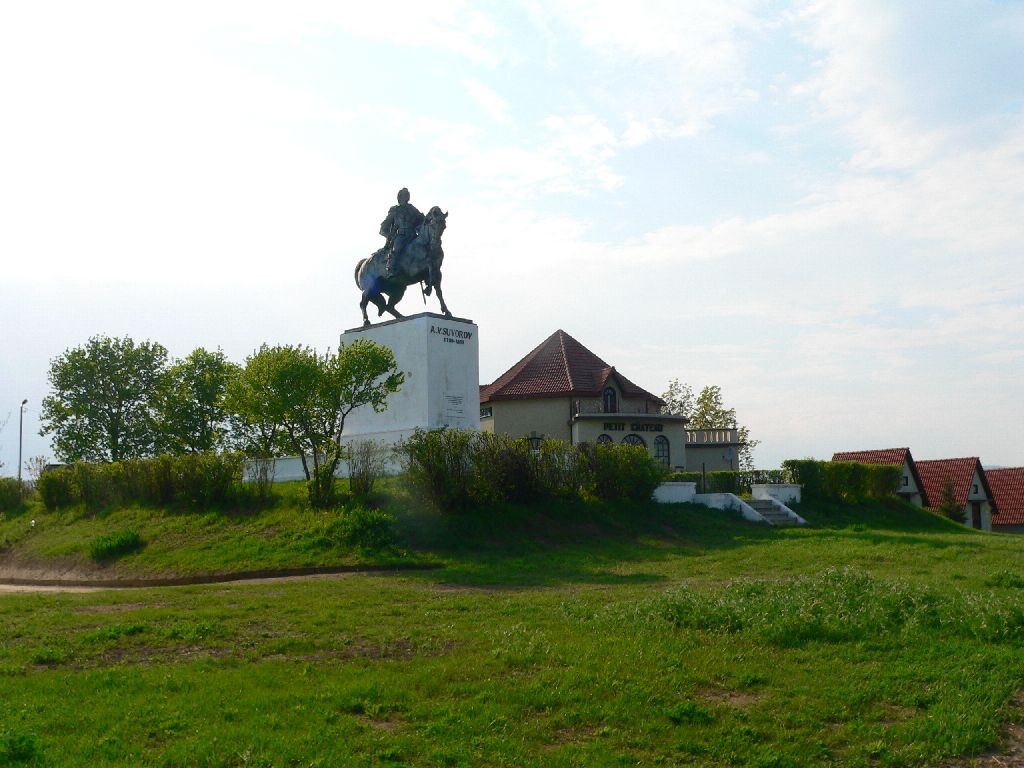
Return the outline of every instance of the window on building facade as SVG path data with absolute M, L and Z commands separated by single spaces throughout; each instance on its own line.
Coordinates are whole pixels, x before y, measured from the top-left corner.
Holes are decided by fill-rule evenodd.
M 608 444 L 613 443 L 613 439 L 609 435 L 605 434 L 602 434 L 597 437 L 596 442 L 600 444 Z
M 618 413 L 617 402 L 617 398 L 615 390 L 611 387 L 606 387 L 603 392 L 603 413 Z
M 492 417 L 492 407 L 480 407 L 480 418 L 487 418 Z
M 667 469 L 670 465 L 670 447 L 669 440 L 664 436 L 660 435 L 655 438 L 654 443 L 655 452 L 654 456 L 655 460 L 661 464 Z
M 622 441 L 625 445 L 626 444 L 638 445 L 646 447 L 646 443 L 641 436 L 634 434 L 629 434 L 624 437 Z
M 906 475 L 902 479 L 902 485 L 904 486 L 908 486 L 909 484 L 909 479 Z
M 975 494 L 978 494 L 979 492 L 979 488 L 978 484 L 974 484 L 973 487 L 973 491 L 971 491 Z

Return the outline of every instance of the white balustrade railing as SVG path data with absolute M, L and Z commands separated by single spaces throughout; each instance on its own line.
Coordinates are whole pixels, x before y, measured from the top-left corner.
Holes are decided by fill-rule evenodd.
M 691 429 L 686 431 L 686 438 L 687 444 L 725 444 L 738 442 L 738 431 L 735 429 Z

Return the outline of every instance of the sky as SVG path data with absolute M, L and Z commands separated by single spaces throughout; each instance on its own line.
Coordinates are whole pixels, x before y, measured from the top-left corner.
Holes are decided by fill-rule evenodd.
M 563 329 L 635 382 L 658 395 L 675 377 L 697 389 L 713 383 L 760 444 L 754 455 L 759 467 L 846 450 L 909 446 L 917 459 L 980 456 L 986 466 L 1024 466 L 1024 7 L 1021 2 L 633 2 L 572 0 L 355 4 L 328 2 L 181 2 L 4 3 L 0 8 L 0 350 L 0 474 L 17 472 L 19 404 L 25 398 L 23 456 L 54 455 L 38 424 L 51 359 L 99 334 L 160 342 L 174 358 L 217 347 L 238 363 L 264 342 L 332 347 L 342 330 L 360 325 L 354 265 L 383 244 L 378 225 L 404 185 L 421 211 L 436 204 L 450 213 L 444 238 L 444 294 L 453 313 L 479 324 L 481 379 L 487 384 L 557 329 Z M 423 312 L 419 297 L 410 292 L 398 309 Z

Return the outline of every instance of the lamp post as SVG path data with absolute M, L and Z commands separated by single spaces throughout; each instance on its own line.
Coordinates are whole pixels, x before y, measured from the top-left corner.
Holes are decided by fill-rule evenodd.
M 527 438 L 531 451 L 535 453 L 539 452 L 541 444 L 543 440 L 543 435 L 538 435 L 535 431 L 531 431 L 531 435 Z
M 22 465 L 23 421 L 24 408 L 28 401 L 27 397 L 21 403 L 19 417 L 19 440 L 18 469 L 17 478 L 18 480 L 19 494 L 23 494 L 22 477 Z

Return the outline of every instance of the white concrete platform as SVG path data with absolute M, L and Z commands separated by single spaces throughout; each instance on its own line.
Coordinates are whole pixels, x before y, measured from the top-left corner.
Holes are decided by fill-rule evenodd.
M 479 430 L 479 328 L 469 319 L 447 318 L 440 314 L 422 313 L 404 318 L 347 330 L 340 336 L 343 344 L 362 337 L 390 348 L 395 356 L 398 368 L 405 373 L 406 379 L 401 390 L 388 398 L 386 411 L 377 414 L 369 405 L 356 409 L 347 417 L 343 433 L 343 441 L 370 439 L 392 445 L 407 437 L 417 428 L 429 430 L 446 427 Z

